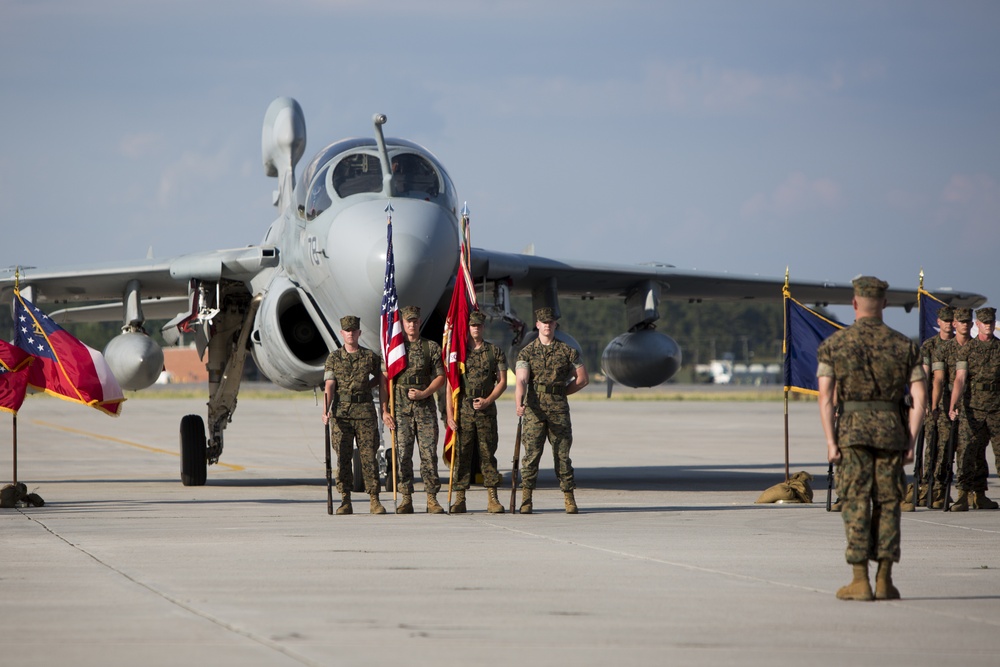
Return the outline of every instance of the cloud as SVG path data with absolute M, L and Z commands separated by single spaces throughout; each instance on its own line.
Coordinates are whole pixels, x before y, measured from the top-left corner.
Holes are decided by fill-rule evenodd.
M 800 172 L 793 172 L 769 194 L 759 193 L 754 195 L 741 206 L 741 213 L 744 218 L 767 216 L 786 217 L 812 211 L 836 209 L 843 200 L 840 184 L 828 178 L 810 179 Z
M 725 67 L 702 61 L 664 61 L 654 60 L 635 66 L 629 75 L 612 78 L 589 79 L 582 75 L 517 75 L 485 80 L 471 85 L 440 81 L 427 84 L 438 94 L 437 111 L 451 117 L 458 113 L 466 118 L 472 108 L 479 119 L 484 109 L 499 117 L 547 118 L 557 110 L 559 115 L 568 118 L 603 119 L 661 117 L 665 114 L 696 116 L 720 116 L 744 114 L 764 109 L 773 114 L 776 107 L 795 105 L 838 93 L 844 85 L 844 75 L 832 72 L 814 77 L 795 75 L 768 75 L 746 69 Z
M 134 159 L 148 156 L 155 153 L 162 143 L 162 137 L 154 133 L 139 133 L 125 136 L 119 143 L 118 150 L 120 154 L 128 158 Z
M 191 151 L 186 151 L 176 160 L 163 169 L 157 189 L 157 205 L 167 207 L 191 200 L 225 176 L 239 168 L 234 165 L 230 150 L 222 148 L 214 154 L 208 154 Z
M 1000 186 L 990 174 L 956 174 L 952 176 L 941 191 L 938 207 L 934 215 L 934 221 L 937 226 L 947 227 L 952 230 L 957 241 L 963 244 L 974 244 L 981 248 L 989 246 L 995 250 L 1000 239 L 997 222 L 1000 217 Z

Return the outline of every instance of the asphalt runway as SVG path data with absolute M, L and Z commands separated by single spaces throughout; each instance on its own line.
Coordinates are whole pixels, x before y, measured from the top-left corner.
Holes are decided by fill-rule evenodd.
M 565 515 L 547 447 L 533 516 L 485 514 L 486 490 L 470 490 L 468 515 L 426 515 L 419 491 L 415 516 L 370 516 L 363 493 L 352 517 L 326 515 L 321 409 L 310 399 L 240 400 L 221 463 L 211 467 L 205 487 L 184 487 L 179 483 L 178 424 L 184 413 L 203 413 L 205 400 L 133 398 L 119 420 L 54 398 L 31 396 L 18 416 L 18 477 L 46 500 L 46 507 L 0 510 L 0 589 L 6 614 L 0 629 L 0 658 L 5 665 L 514 665 L 698 664 L 703 665 L 996 665 L 1000 659 L 1000 510 L 950 514 L 923 509 L 903 516 L 903 559 L 894 572 L 903 600 L 867 603 L 838 601 L 833 593 L 850 579 L 840 515 L 825 512 L 825 452 L 815 403 L 792 402 L 789 413 L 791 471 L 812 472 L 816 502 L 806 505 L 754 505 L 760 492 L 784 478 L 784 422 L 781 402 L 573 401 L 579 515 Z M 511 401 L 502 402 L 500 465 L 509 474 L 516 419 Z M 10 473 L 9 435 L 1 468 L 5 483 Z M 3 413 L 0 423 L 10 434 L 11 417 Z M 391 513 L 391 494 L 381 494 Z

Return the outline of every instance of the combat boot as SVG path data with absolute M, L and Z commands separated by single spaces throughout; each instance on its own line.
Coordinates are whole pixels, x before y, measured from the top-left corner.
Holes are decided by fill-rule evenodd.
M 533 490 L 526 488 L 522 488 L 522 499 L 519 511 L 522 514 L 532 514 L 533 508 L 532 500 Z
M 499 502 L 497 488 L 495 487 L 489 487 L 488 490 L 488 508 L 487 506 L 488 513 L 504 513 L 504 506 Z
M 945 500 L 945 493 L 944 489 L 939 487 L 935 489 L 932 495 L 931 502 L 931 509 L 943 509 Z
M 972 493 L 972 504 L 975 509 L 989 509 L 991 510 L 1000 508 L 1000 505 L 996 502 L 988 498 L 985 494 L 985 492 L 979 491 Z
M 842 500 L 838 499 L 834 501 L 831 505 L 831 512 L 842 512 Z
M 466 513 L 467 509 L 466 502 L 466 490 L 456 490 L 455 501 L 450 508 L 450 512 L 454 514 Z
M 404 493 L 401 501 L 396 508 L 396 514 L 413 514 L 414 510 L 413 508 L 411 495 Z
M 900 504 L 901 511 L 906 512 L 910 512 L 915 511 L 914 496 L 914 492 L 915 488 L 914 484 L 908 484 L 905 495 Z
M 965 512 L 969 510 L 969 503 L 968 492 L 960 489 L 955 502 L 950 505 L 949 511 L 954 512 Z
M 376 492 L 370 494 L 370 514 L 386 514 L 386 510 L 379 500 L 379 494 Z
M 336 515 L 348 515 L 353 514 L 353 511 L 351 499 L 350 492 L 345 492 L 342 496 L 342 502 L 340 506 L 336 511 Z
M 836 594 L 837 598 L 843 600 L 851 600 L 868 601 L 873 600 L 873 593 L 868 578 L 868 565 L 866 561 L 865 563 L 852 564 L 854 573 L 854 577 L 851 583 L 840 588 Z
M 928 493 L 928 485 L 920 485 L 920 489 L 918 495 L 918 500 L 916 504 L 920 506 L 926 506 L 926 502 Z
M 571 489 L 570 491 L 564 491 L 564 496 L 565 510 L 567 514 L 578 514 L 578 509 L 577 505 L 575 501 L 574 493 Z
M 436 494 L 427 492 L 427 513 L 434 514 L 439 514 L 445 512 L 444 508 L 440 505 L 436 498 Z
M 900 599 L 900 593 L 893 584 L 891 574 L 893 562 L 887 558 L 879 561 L 876 577 L 875 588 L 875 598 L 879 600 L 889 600 Z

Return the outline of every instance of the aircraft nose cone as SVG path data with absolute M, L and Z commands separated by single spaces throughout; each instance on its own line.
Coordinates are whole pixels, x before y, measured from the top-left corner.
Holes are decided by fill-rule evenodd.
M 459 253 L 457 223 L 449 212 L 436 204 L 414 199 L 392 198 L 393 210 L 392 219 L 395 280 L 400 307 L 411 305 L 419 306 L 426 316 L 437 304 L 457 266 Z M 382 294 L 386 267 L 386 199 L 357 203 L 338 216 L 336 228 L 331 228 L 328 246 L 331 250 L 330 259 L 339 275 L 363 277 L 375 294 Z M 348 295 L 347 311 L 376 320 L 380 303 L 352 302 L 372 293 L 367 289 L 359 289 Z

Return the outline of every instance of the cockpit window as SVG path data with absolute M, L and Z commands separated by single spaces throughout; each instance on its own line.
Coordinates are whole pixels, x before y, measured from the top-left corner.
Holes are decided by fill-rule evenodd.
M 339 197 L 343 198 L 360 193 L 377 193 L 382 191 L 382 176 L 380 159 L 375 156 L 361 153 L 349 155 L 341 160 L 334 169 L 332 181 L 334 189 Z
M 393 178 L 393 195 L 420 198 L 436 198 L 439 193 L 440 185 L 438 176 L 431 163 L 419 155 L 410 153 L 400 153 L 391 158 Z
M 327 191 L 326 178 L 328 170 L 328 166 L 324 166 L 315 177 L 310 185 L 308 190 L 305 208 L 306 220 L 312 220 L 325 210 L 330 207 L 332 201 Z

